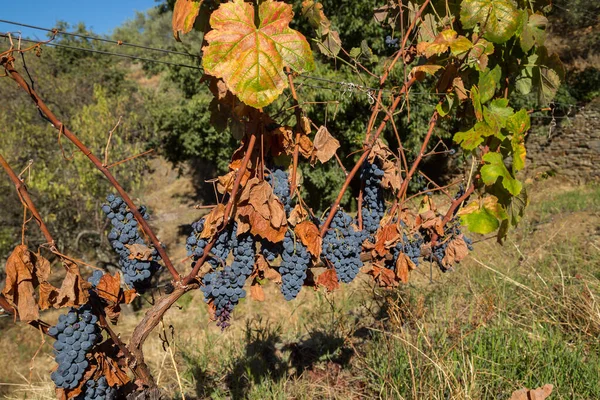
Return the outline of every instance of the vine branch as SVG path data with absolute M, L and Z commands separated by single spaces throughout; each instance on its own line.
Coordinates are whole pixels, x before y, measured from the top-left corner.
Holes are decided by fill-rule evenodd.
M 14 67 L 12 61 L 4 59 L 1 63 L 14 81 L 26 92 L 27 92 L 38 108 L 48 119 L 56 129 L 66 137 L 80 150 L 109 181 L 123 199 L 144 231 L 148 236 L 161 257 L 167 269 L 168 269 L 175 281 L 180 281 L 180 276 L 157 237 L 128 194 L 112 174 L 107 167 L 103 165 L 102 161 L 95 156 L 90 149 L 83 144 L 74 133 L 67 128 L 63 124 L 48 107 L 34 89 L 33 90 Z

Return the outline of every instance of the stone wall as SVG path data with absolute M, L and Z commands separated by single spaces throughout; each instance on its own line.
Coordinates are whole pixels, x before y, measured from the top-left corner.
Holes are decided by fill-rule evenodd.
M 527 170 L 529 175 L 538 175 L 542 173 L 551 173 L 560 175 L 578 183 L 594 181 L 600 181 L 600 98 L 590 103 L 580 110 L 577 115 L 568 121 L 564 120 L 555 127 L 551 136 L 548 129 L 534 130 L 528 135 L 526 144 L 528 161 Z

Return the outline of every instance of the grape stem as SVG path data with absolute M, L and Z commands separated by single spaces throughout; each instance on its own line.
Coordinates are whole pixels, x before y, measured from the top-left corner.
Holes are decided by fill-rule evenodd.
M 380 124 L 370 144 L 366 145 L 362 155 L 356 163 L 352 170 L 349 173 L 336 199 L 330 208 L 330 212 L 326 220 L 321 227 L 320 234 L 322 238 L 327 231 L 330 225 L 342 199 L 352 180 L 356 175 L 371 152 L 373 146 L 383 131 L 394 112 L 400 103 L 403 94 L 407 93 L 408 89 L 416 82 L 416 78 L 412 77 L 407 81 L 394 101 L 387 114 L 386 115 Z
M 55 128 L 71 141 L 94 165 L 107 179 L 123 199 L 144 231 L 148 236 L 161 257 L 166 267 L 169 271 L 175 281 L 179 281 L 181 277 L 173 265 L 162 245 L 153 231 L 127 193 L 112 174 L 107 167 L 103 166 L 102 161 L 95 156 L 90 149 L 85 146 L 78 138 L 78 137 L 67 128 L 63 124 L 47 106 L 38 94 L 29 85 L 18 72 L 10 59 L 1 61 L 9 75 L 26 92 L 27 92 L 40 111 L 45 115 Z
M 297 173 L 299 153 L 299 145 L 302 132 L 302 126 L 301 121 L 302 115 L 302 111 L 300 107 L 297 94 L 294 83 L 292 74 L 290 68 L 286 66 L 286 71 L 289 85 L 292 96 L 296 119 L 296 128 L 295 143 L 293 157 L 293 164 L 291 181 L 290 186 L 290 198 L 292 198 L 296 191 L 297 181 Z

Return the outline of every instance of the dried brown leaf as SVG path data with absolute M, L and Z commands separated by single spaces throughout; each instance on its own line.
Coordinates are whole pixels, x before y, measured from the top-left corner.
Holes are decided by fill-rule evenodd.
M 213 208 L 209 214 L 205 218 L 204 229 L 201 234 L 201 238 L 205 239 L 212 238 L 217 231 L 219 227 L 223 222 L 225 210 L 225 205 L 220 204 Z
M 397 224 L 389 224 L 379 229 L 376 234 L 375 239 L 375 245 L 374 249 L 376 253 L 380 256 L 384 256 L 388 251 L 388 250 L 396 245 L 400 239 L 400 235 Z
M 328 269 L 317 277 L 316 284 L 317 288 L 322 286 L 326 288 L 328 292 L 332 292 L 340 287 L 335 269 Z
M 547 384 L 542 387 L 535 389 L 530 390 L 525 388 L 513 392 L 509 400 L 544 400 L 550 396 L 553 390 L 554 386 L 551 384 Z
M 314 150 L 312 159 L 311 164 L 315 164 L 315 158 L 319 160 L 321 163 L 325 163 L 331 159 L 336 153 L 340 146 L 339 141 L 330 134 L 328 130 L 325 126 L 321 126 L 318 130 L 315 136 L 314 143 Z
M 250 232 L 254 235 L 256 235 L 275 243 L 281 242 L 285 235 L 287 229 L 287 225 L 282 225 L 278 228 L 273 227 L 270 221 L 261 216 L 254 208 L 253 206 L 248 204 L 237 208 L 240 221 L 248 223 L 250 227 Z
M 308 212 L 299 204 L 298 203 L 290 213 L 290 215 L 288 219 L 288 223 L 292 226 L 296 225 L 307 218 L 308 216 Z
M 150 261 L 153 257 L 152 254 L 153 250 L 143 244 L 136 244 L 130 245 L 126 244 L 125 246 L 130 252 L 129 259 L 132 260 Z
M 39 309 L 35 298 L 34 277 L 34 266 L 31 258 L 31 254 L 25 245 L 19 245 L 13 251 L 9 257 L 6 264 L 6 282 L 2 293 L 10 303 L 16 306 L 21 321 L 28 322 L 39 319 Z
M 384 172 L 384 175 L 381 183 L 384 188 L 388 188 L 396 191 L 400 189 L 402 184 L 402 179 L 398 167 L 396 163 L 390 160 L 385 160 L 382 164 L 382 168 Z
M 318 228 L 313 222 L 309 221 L 304 221 L 297 225 L 294 230 L 297 236 L 306 247 L 310 254 L 311 254 L 317 259 L 319 259 L 321 254 L 322 248 L 322 239 Z
M 442 261 L 444 266 L 449 267 L 461 261 L 466 258 L 469 253 L 468 247 L 464 240 L 463 236 L 457 237 L 451 240 L 447 247 L 445 255 Z
M 97 291 L 98 296 L 112 303 L 118 303 L 120 298 L 121 290 L 120 284 L 121 280 L 120 273 L 117 271 L 113 277 L 109 274 L 104 274 L 101 278 L 97 286 L 96 293 Z
M 70 307 L 75 307 L 87 303 L 89 296 L 87 288 L 88 286 L 86 281 L 81 276 L 78 265 L 68 260 L 63 260 L 63 264 L 67 270 L 66 276 L 63 281 L 56 301 L 55 308 Z
M 396 263 L 396 278 L 400 281 L 404 283 L 408 283 L 409 279 L 409 272 L 417 267 L 408 256 L 404 253 L 400 253 L 398 259 Z
M 303 134 L 301 136 L 300 134 L 299 147 L 299 151 L 302 156 L 308 159 L 311 157 L 313 150 L 313 143 L 307 135 Z

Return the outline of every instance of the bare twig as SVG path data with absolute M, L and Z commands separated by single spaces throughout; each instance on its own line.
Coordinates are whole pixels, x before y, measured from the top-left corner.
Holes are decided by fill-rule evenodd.
M 110 144 L 112 137 L 114 133 L 121 123 L 122 119 L 122 116 L 119 116 L 119 118 L 116 124 L 113 129 L 109 131 L 109 136 L 107 140 L 107 142 L 104 153 L 104 161 L 103 166 L 107 167 L 108 163 L 109 153 Z

